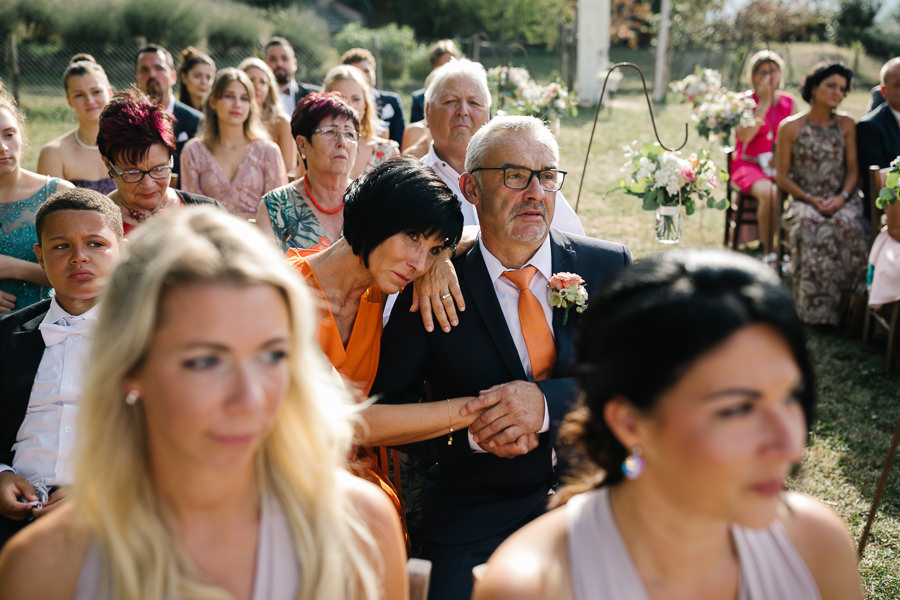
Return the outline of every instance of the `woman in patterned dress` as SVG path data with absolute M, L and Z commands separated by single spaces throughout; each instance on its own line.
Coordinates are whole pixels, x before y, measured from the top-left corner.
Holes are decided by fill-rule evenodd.
M 810 106 L 809 110 L 784 120 L 778 130 L 777 151 L 777 185 L 792 195 L 790 206 L 784 217 L 794 269 L 793 294 L 800 318 L 808 324 L 837 325 L 839 321 L 839 306 L 843 294 L 863 292 L 867 253 L 861 200 L 856 192 L 858 176 L 854 119 L 836 110 L 850 88 L 853 72 L 838 63 L 822 63 L 811 69 L 801 88 L 801 95 Z

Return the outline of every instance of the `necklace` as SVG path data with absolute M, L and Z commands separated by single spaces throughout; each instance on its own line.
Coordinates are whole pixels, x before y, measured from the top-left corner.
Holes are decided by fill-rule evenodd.
M 344 205 L 344 201 L 341 201 L 340 205 L 333 209 L 326 209 L 319 205 L 312 194 L 308 182 L 308 175 L 303 178 L 304 183 L 304 187 L 308 197 L 316 209 L 323 213 L 331 215 L 331 214 L 335 214 L 342 210 Z
M 91 145 L 87 144 L 81 140 L 78 134 L 78 129 L 74 130 L 74 138 L 77 144 L 86 150 L 90 150 L 94 151 L 98 150 L 98 145 Z
M 163 212 L 168 201 L 168 197 L 164 197 L 160 205 L 153 209 L 146 211 L 135 209 L 123 204 L 128 211 L 130 218 L 139 224 L 143 223 L 158 213 Z

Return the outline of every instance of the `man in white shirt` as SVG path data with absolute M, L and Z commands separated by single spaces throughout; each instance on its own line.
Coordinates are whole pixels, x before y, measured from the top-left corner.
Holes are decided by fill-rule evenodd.
M 84 380 L 93 327 L 97 318 L 99 297 L 108 275 L 118 259 L 124 236 L 120 208 L 106 196 L 91 190 L 76 188 L 54 194 L 38 210 L 35 221 L 38 242 L 34 251 L 54 290 L 53 297 L 0 317 L 0 438 L 0 546 L 27 522 L 55 508 L 64 495 L 64 487 L 72 483 L 72 452 L 75 436 L 75 422 Z M 50 497 L 40 496 L 43 487 Z
M 382 339 L 379 369 L 371 393 L 380 395 L 380 402 L 411 403 L 418 401 L 427 386 L 435 400 L 477 395 L 467 408 L 484 411 L 468 429 L 402 448 L 429 464 L 422 490 L 424 557 L 433 562 L 429 599 L 458 600 L 471 597 L 471 568 L 483 562 L 507 536 L 543 511 L 547 495 L 557 482 L 553 447 L 561 420 L 576 399 L 573 341 L 578 320 L 576 309 L 551 308 L 549 283 L 554 273 L 576 273 L 584 279 L 585 293 L 590 294 L 631 261 L 624 246 L 565 233 L 551 226 L 564 176 L 558 168 L 559 148 L 550 131 L 534 117 L 496 117 L 472 136 L 459 185 L 468 203 L 475 207 L 480 224 L 479 238 L 470 250 L 453 261 L 466 308 L 450 332 L 425 332 L 418 315 L 409 312 L 413 292 L 409 287 L 400 295 Z
M 278 96 L 284 110 L 288 117 L 292 117 L 295 108 L 300 99 L 309 93 L 316 91 L 321 91 L 321 87 L 308 83 L 298 82 L 295 78 L 298 65 L 293 47 L 287 39 L 276 35 L 265 45 L 264 60 L 273 72 L 279 87 Z

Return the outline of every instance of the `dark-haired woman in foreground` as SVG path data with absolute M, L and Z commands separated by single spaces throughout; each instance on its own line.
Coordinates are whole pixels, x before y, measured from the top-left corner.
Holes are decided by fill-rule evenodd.
M 693 251 L 663 253 L 628 268 L 592 301 L 583 318 L 577 352 L 585 403 L 568 418 L 567 429 L 586 457 L 580 481 L 559 495 L 569 502 L 521 529 L 497 550 L 476 590 L 475 599 L 562 599 L 589 600 L 700 598 L 788 600 L 863 598 L 855 554 L 842 520 L 818 500 L 783 490 L 788 473 L 801 459 L 815 402 L 815 384 L 801 323 L 777 277 L 761 263 L 733 253 Z
M 810 106 L 809 110 L 786 119 L 779 127 L 776 150 L 777 185 L 793 197 L 784 217 L 794 269 L 793 292 L 797 310 L 802 320 L 808 324 L 837 325 L 840 317 L 839 308 L 843 293 L 862 293 L 866 268 L 867 244 L 862 219 L 862 203 L 856 191 L 858 179 L 855 121 L 848 115 L 835 111 L 850 89 L 853 72 L 838 63 L 821 63 L 809 72 L 801 87 L 801 95 Z

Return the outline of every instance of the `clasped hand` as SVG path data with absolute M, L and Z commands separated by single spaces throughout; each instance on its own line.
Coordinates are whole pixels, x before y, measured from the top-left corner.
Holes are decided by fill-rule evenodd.
M 538 446 L 538 432 L 543 424 L 545 404 L 543 393 L 537 384 L 519 380 L 493 386 L 480 392 L 478 397 L 465 405 L 460 412 L 463 416 L 481 412 L 480 416 L 468 427 L 474 440 L 485 450 L 503 458 L 510 458 L 528 453 Z
M 826 198 L 820 197 L 812 197 L 811 199 L 820 213 L 826 216 L 830 216 L 837 212 L 844 205 L 845 201 L 844 197 L 841 195 L 837 195 Z
M 12 471 L 2 471 L 0 475 L 0 515 L 12 520 L 21 520 L 31 517 L 37 518 L 59 506 L 59 501 L 63 499 L 67 493 L 65 488 L 58 489 L 52 493 L 42 508 L 34 508 L 30 503 L 39 500 L 34 488 L 28 480 Z
M 430 333 L 434 328 L 435 319 L 443 332 L 449 332 L 452 326 L 456 326 L 459 322 L 456 310 L 465 311 L 465 304 L 455 271 L 451 261 L 452 255 L 446 249 L 434 262 L 433 267 L 414 282 L 414 292 L 410 312 L 419 311 L 425 328 Z

